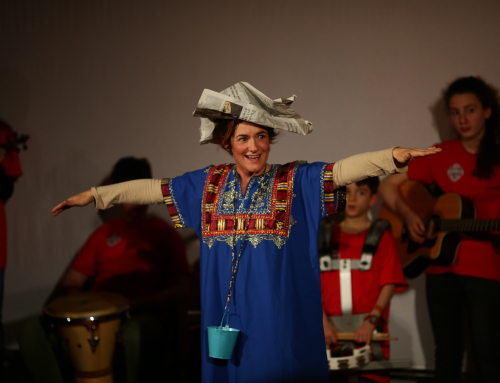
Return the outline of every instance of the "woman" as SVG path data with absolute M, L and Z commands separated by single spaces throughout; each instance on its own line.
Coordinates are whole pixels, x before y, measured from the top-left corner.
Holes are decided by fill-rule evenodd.
M 463 77 L 452 82 L 443 94 L 453 126 L 458 134 L 458 138 L 436 145 L 443 149 L 443 154 L 437 157 L 424 159 L 413 164 L 408 173 L 389 176 L 381 183 L 380 192 L 386 203 L 402 217 L 408 229 L 411 239 L 419 243 L 424 241 L 425 227 L 420 218 L 398 195 L 398 185 L 409 179 L 428 185 L 436 185 L 444 192 L 454 192 L 473 201 L 476 207 L 476 219 L 500 219 L 500 108 L 496 92 L 479 77 Z M 454 264 L 450 266 L 431 265 L 427 270 L 426 282 L 427 300 L 435 341 L 435 374 L 437 382 L 458 382 L 460 378 L 464 347 L 463 336 L 464 308 L 468 315 L 473 355 L 481 382 L 498 382 L 498 370 L 500 333 L 497 319 L 500 315 L 500 254 L 491 241 L 477 240 L 472 237 L 461 241 Z
M 319 265 L 317 251 L 319 222 L 326 214 L 334 214 L 344 208 L 345 197 L 333 189 L 369 176 L 404 171 L 410 159 L 440 152 L 434 148 L 425 150 L 396 148 L 352 157 L 335 164 L 295 162 L 280 166 L 268 164 L 270 145 L 276 135 L 272 126 L 308 133 L 313 125 L 301 119 L 290 107 L 292 99 L 271 100 L 246 83 L 240 83 L 220 93 L 210 92 L 209 96 L 224 100 L 220 105 L 211 98 L 204 104 L 204 93 L 194 115 L 212 118 L 202 120 L 202 141 L 216 142 L 233 156 L 236 163 L 209 167 L 172 179 L 135 181 L 112 187 L 95 188 L 68 199 L 53 209 L 54 216 L 70 206 L 83 206 L 95 200 L 97 210 L 118 203 L 166 203 L 176 227 L 193 226 L 202 242 L 200 260 L 201 272 L 202 336 L 202 373 L 204 382 L 326 382 L 328 377 L 323 335 Z M 220 324 L 222 315 L 227 309 L 230 327 L 242 330 L 232 359 L 227 362 L 210 358 L 207 350 L 206 327 Z M 257 117 L 260 125 L 246 121 L 247 116 Z

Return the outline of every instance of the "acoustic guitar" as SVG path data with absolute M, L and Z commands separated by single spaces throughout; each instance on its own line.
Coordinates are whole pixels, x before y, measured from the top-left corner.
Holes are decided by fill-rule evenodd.
M 455 193 L 447 193 L 436 198 L 431 195 L 423 185 L 414 181 L 407 181 L 399 184 L 399 192 L 402 199 L 422 220 L 426 228 L 424 244 L 416 243 L 409 238 L 408 232 L 401 218 L 386 205 L 382 205 L 378 217 L 389 221 L 392 226 L 392 233 L 396 239 L 397 245 L 405 276 L 411 278 L 416 277 L 431 265 L 451 266 L 455 261 L 458 246 L 465 234 L 482 239 L 493 240 L 494 236 L 487 237 L 484 233 L 482 238 L 474 233 L 500 230 L 500 220 L 475 219 L 475 208 L 472 202 Z

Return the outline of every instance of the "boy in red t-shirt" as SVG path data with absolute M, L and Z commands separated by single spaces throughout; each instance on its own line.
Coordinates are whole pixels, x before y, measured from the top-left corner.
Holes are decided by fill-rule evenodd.
M 394 238 L 390 232 L 385 230 L 382 235 L 376 253 L 372 256 L 370 269 L 362 271 L 351 261 L 350 274 L 347 278 L 341 276 L 341 272 L 333 267 L 328 267 L 329 260 L 321 259 L 321 278 L 325 340 L 327 345 L 337 343 L 337 332 L 355 332 L 355 342 L 369 344 L 374 330 L 379 328 L 386 332 L 390 300 L 395 292 L 403 292 L 408 286 L 404 277 Z M 347 203 L 345 211 L 345 219 L 339 224 L 334 226 L 332 236 L 332 253 L 330 257 L 334 260 L 360 260 L 367 233 L 372 222 L 368 216 L 369 209 L 378 201 L 377 191 L 379 183 L 378 177 L 373 177 L 347 186 Z M 361 374 L 361 381 L 389 382 L 389 371 L 382 371 L 377 373 Z M 383 355 L 389 359 L 389 344 L 382 344 Z

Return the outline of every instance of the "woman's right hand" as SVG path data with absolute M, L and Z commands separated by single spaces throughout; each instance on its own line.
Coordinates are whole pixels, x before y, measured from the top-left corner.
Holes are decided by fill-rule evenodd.
M 424 234 L 425 236 L 425 226 L 420 217 L 412 210 L 410 209 L 404 214 L 403 219 L 409 234 L 410 239 L 418 243 L 423 243 L 425 239 Z
M 323 321 L 324 329 L 325 341 L 326 345 L 335 344 L 337 341 L 337 334 L 338 330 L 337 329 L 330 321 L 326 320 Z
M 63 211 L 72 207 L 75 206 L 83 207 L 94 201 L 94 198 L 91 190 L 86 191 L 71 197 L 56 206 L 52 210 L 52 216 L 56 216 Z

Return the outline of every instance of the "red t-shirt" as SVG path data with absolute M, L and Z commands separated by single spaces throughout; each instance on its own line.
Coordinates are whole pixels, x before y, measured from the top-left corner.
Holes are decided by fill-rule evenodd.
M 162 220 L 152 217 L 143 221 L 137 222 L 128 222 L 121 218 L 116 219 L 101 226 L 91 235 L 75 258 L 70 267 L 90 277 L 94 277 L 92 291 L 105 291 L 118 293 L 129 299 L 139 298 L 152 294 L 168 287 L 173 277 L 182 274 L 189 274 L 190 272 L 185 253 L 184 243 L 172 227 Z
M 406 290 L 408 286 L 404 277 L 400 260 L 397 252 L 395 239 L 390 232 L 385 231 L 381 239 L 376 253 L 372 259 L 372 266 L 368 271 L 351 270 L 353 314 L 369 313 L 375 305 L 381 289 L 385 284 L 396 284 L 396 293 Z M 339 270 L 321 272 L 321 283 L 325 313 L 329 316 L 341 316 L 340 285 Z M 335 258 L 344 259 L 361 259 L 362 250 L 368 229 L 360 233 L 352 234 L 342 232 L 337 224 L 333 230 L 333 242 L 338 244 L 338 254 L 332 256 Z
M 15 149 L 11 148 L 7 152 L 1 162 L 1 164 L 7 176 L 15 179 L 22 175 L 22 171 L 17 152 Z M 4 269 L 6 265 L 7 251 L 7 230 L 5 208 L 4 202 L 0 199 L 0 269 Z M 11 130 L 3 125 L 0 128 L 0 145 L 3 145 L 14 140 L 14 138 Z
M 410 164 L 408 174 L 409 178 L 428 186 L 432 184 L 438 185 L 444 193 L 454 192 L 473 201 L 476 207 L 476 219 L 500 219 L 500 166 L 495 167 L 495 174 L 488 180 L 480 180 L 473 175 L 477 160 L 477 155 L 467 152 L 458 138 L 438 144 L 444 150 L 438 155 L 421 158 Z M 428 274 L 438 274 L 449 272 L 461 275 L 471 276 L 500 281 L 500 253 L 494 248 L 490 242 L 465 239 L 459 245 L 455 263 L 450 267 L 432 266 L 427 269 Z
M 397 252 L 395 239 L 390 232 L 385 231 L 380 241 L 377 251 L 372 259 L 372 266 L 368 271 L 351 270 L 353 314 L 369 313 L 375 304 L 383 286 L 387 284 L 395 284 L 397 293 L 405 291 L 408 287 L 404 277 L 400 260 Z M 361 259 L 362 251 L 368 229 L 360 233 L 354 234 L 346 233 L 340 230 L 340 226 L 336 225 L 333 230 L 332 242 L 338 245 L 338 253 L 331 256 L 340 259 Z M 342 314 L 341 307 L 339 270 L 321 272 L 321 282 L 324 310 L 327 316 L 338 316 Z M 379 383 L 389 383 L 389 371 L 382 370 L 372 374 L 361 374 L 361 376 L 375 381 Z M 384 341 L 382 345 L 382 350 L 386 358 L 390 357 L 389 341 Z M 387 324 L 389 312 L 388 306 L 382 315 L 385 320 L 384 331 L 388 331 Z

